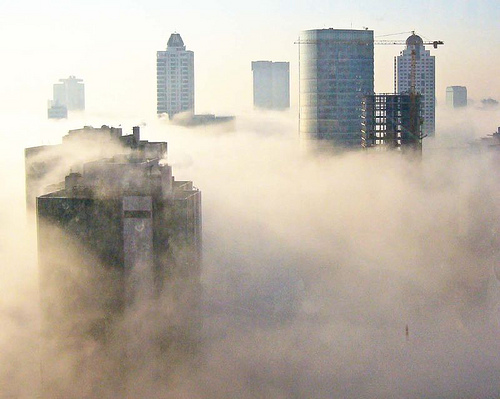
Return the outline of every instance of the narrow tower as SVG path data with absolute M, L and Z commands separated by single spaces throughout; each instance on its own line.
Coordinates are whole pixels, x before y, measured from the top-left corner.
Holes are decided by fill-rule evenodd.
M 406 41 L 406 47 L 399 56 L 395 57 L 395 70 L 396 74 L 395 83 L 395 91 L 400 94 L 405 93 L 411 93 L 413 86 L 415 94 L 421 94 L 423 123 L 422 130 L 422 135 L 434 136 L 435 130 L 435 57 L 430 55 L 430 51 L 425 49 L 424 43 L 420 36 L 413 33 Z
M 183 112 L 189 112 L 194 113 L 194 53 L 187 50 L 179 33 L 172 33 L 168 41 L 166 51 L 157 51 L 157 113 L 162 114 L 167 113 L 170 119 L 176 114 Z

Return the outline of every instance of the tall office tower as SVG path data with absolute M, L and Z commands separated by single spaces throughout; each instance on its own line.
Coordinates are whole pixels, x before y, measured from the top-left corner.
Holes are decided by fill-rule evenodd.
M 42 317 L 42 381 L 45 397 L 108 397 L 111 392 L 121 397 L 129 396 L 122 392 L 125 381 L 134 376 L 146 381 L 168 380 L 168 372 L 180 358 L 190 357 L 196 349 L 200 324 L 199 316 L 201 245 L 201 193 L 188 181 L 175 181 L 170 166 L 162 162 L 164 146 L 157 146 L 148 153 L 135 152 L 84 164 L 82 173 L 69 173 L 62 188 L 37 198 L 37 214 L 40 292 Z
M 179 33 L 172 33 L 168 41 L 166 51 L 157 51 L 157 114 L 167 113 L 170 119 L 177 113 L 186 112 L 194 113 L 194 53 L 187 50 Z
M 409 93 L 412 85 L 412 64 L 414 63 L 415 92 L 422 95 L 422 113 L 423 121 L 422 134 L 429 136 L 434 136 L 435 132 L 435 57 L 430 55 L 430 51 L 425 49 L 422 38 L 417 35 L 413 34 L 406 39 L 406 48 L 394 59 L 395 79 L 395 92 L 400 94 L 405 93 Z
M 290 107 L 289 70 L 289 62 L 256 61 L 252 61 L 253 81 L 253 101 L 254 107 L 266 109 L 282 110 Z
M 85 94 L 83 80 L 75 78 L 75 76 L 71 76 L 66 79 L 60 79 L 59 82 L 53 85 L 53 105 L 57 106 L 57 105 L 66 107 L 70 111 L 81 111 L 85 109 Z
M 361 121 L 361 108 L 363 96 L 374 92 L 374 45 L 373 30 L 350 30 L 322 29 L 302 31 L 299 40 L 300 105 L 299 113 L 300 123 L 300 135 L 305 144 L 314 146 L 355 147 L 360 147 L 361 141 L 360 125 Z
M 467 106 L 467 88 L 463 86 L 451 86 L 446 88 L 446 102 L 447 106 L 454 108 L 465 107 Z
M 421 110 L 420 95 L 410 96 L 410 94 L 376 94 L 365 96 L 363 101 L 362 114 L 362 146 L 365 148 L 374 148 L 378 150 L 397 150 L 405 152 L 421 153 Z
M 110 157 L 120 153 L 129 152 L 143 153 L 148 154 L 157 151 L 158 147 L 164 148 L 163 153 L 167 151 L 167 142 L 155 143 L 140 139 L 140 127 L 134 127 L 132 134 L 122 135 L 122 128 L 115 128 L 104 125 L 99 128 L 94 128 L 90 126 L 86 126 L 80 129 L 71 130 L 62 139 L 62 143 L 57 145 L 48 145 L 25 148 L 26 199 L 27 210 L 34 210 L 36 197 L 52 191 L 61 185 L 68 171 L 81 172 L 84 163 Z

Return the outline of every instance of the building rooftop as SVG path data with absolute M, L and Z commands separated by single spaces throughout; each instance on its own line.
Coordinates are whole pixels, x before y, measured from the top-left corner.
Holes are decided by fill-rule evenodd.
M 414 33 L 412 35 L 408 37 L 406 41 L 406 45 L 408 46 L 412 45 L 419 46 L 423 45 L 423 41 L 422 38 Z
M 167 46 L 168 47 L 184 47 L 184 43 L 179 33 L 172 33 L 168 41 Z

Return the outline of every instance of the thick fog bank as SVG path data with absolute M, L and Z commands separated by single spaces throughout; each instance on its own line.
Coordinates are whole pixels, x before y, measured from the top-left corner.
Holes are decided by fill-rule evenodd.
M 184 129 L 155 120 L 143 129 L 148 140 L 169 141 L 169 162 L 177 179 L 191 180 L 202 190 L 204 243 L 202 343 L 194 365 L 165 366 L 171 359 L 161 359 L 150 338 L 166 327 L 175 305 L 167 288 L 158 304 L 137 304 L 115 328 L 138 333 L 121 335 L 131 343 L 129 362 L 134 365 L 124 378 L 85 392 L 100 397 L 280 398 L 383 397 L 387 398 L 454 397 L 492 398 L 500 394 L 498 329 L 500 324 L 500 288 L 494 272 L 500 260 L 499 245 L 500 189 L 497 171 L 500 153 L 458 148 L 443 140 L 418 163 L 395 154 L 354 152 L 343 155 L 314 157 L 299 151 L 295 121 L 272 114 L 238 118 L 235 131 L 213 132 L 211 128 Z M 24 216 L 22 157 L 14 156 L 2 161 L 1 178 L 13 185 L 12 193 L 2 189 L 1 230 L 2 290 L 0 348 L 0 388 L 4 397 L 34 397 L 38 391 L 38 302 L 35 230 Z M 84 381 L 91 388 L 99 385 L 99 373 Z M 478 134 L 465 132 L 466 142 Z M 80 397 L 81 386 L 72 397 Z

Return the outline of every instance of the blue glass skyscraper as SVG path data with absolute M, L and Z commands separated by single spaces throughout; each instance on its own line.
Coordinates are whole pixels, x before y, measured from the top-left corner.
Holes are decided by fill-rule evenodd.
M 373 30 L 354 30 L 320 29 L 303 31 L 300 36 L 299 42 L 300 102 L 299 110 L 300 126 L 300 136 L 306 143 L 321 147 L 326 145 L 340 148 L 361 146 L 361 112 L 363 97 L 374 93 L 374 47 Z

